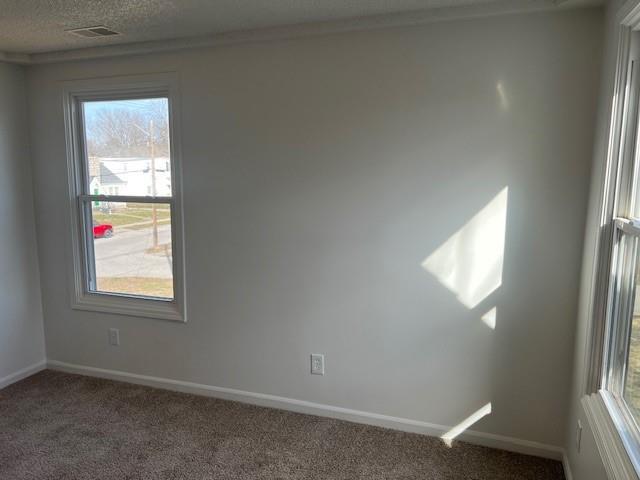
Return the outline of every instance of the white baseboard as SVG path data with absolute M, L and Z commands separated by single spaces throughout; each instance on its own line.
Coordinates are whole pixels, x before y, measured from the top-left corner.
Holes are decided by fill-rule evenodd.
M 0 389 L 10 385 L 23 379 L 40 371 L 45 369 L 47 364 L 45 360 L 42 361 L 17 371 L 4 377 L 0 378 Z
M 47 367 L 55 370 L 109 379 L 211 397 L 325 417 L 388 428 L 408 432 L 438 437 L 449 431 L 451 427 L 415 420 L 367 412 L 284 397 L 176 380 L 72 364 L 49 359 Z M 561 447 L 510 437 L 468 430 L 457 437 L 457 439 L 478 445 L 563 461 L 564 464 L 564 451 Z

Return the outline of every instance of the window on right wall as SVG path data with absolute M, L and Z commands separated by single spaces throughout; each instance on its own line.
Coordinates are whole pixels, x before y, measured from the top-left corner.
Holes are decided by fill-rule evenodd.
M 621 444 L 619 453 L 626 451 L 628 455 L 617 455 L 625 458 L 626 467 L 618 466 L 628 472 L 640 469 L 640 164 L 638 160 L 640 136 L 640 33 L 628 30 L 628 42 L 620 46 L 626 53 L 618 69 L 618 90 L 622 92 L 612 126 L 612 132 L 618 131 L 615 137 L 616 148 L 611 147 L 608 186 L 608 198 L 605 202 L 600 255 L 602 259 L 598 279 L 604 323 L 599 340 L 602 351 L 598 370 L 600 377 L 596 379 L 605 408 L 600 410 L 619 434 L 618 441 L 613 437 L 600 439 L 605 449 L 617 442 Z M 598 408 L 586 407 L 586 411 L 597 412 Z M 598 438 L 598 426 L 594 425 L 595 434 Z M 593 424 L 603 423 L 594 419 Z

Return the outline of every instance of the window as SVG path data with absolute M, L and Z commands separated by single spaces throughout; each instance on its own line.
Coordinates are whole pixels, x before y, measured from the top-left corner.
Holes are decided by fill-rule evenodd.
M 592 386 L 586 388 L 599 392 L 582 400 L 598 443 L 604 452 L 618 452 L 609 458 L 608 464 L 616 478 L 623 472 L 631 478 L 637 478 L 635 471 L 640 469 L 640 251 L 640 166 L 638 145 L 640 128 L 639 106 L 640 98 L 640 33 L 625 29 L 617 75 L 616 104 L 613 114 L 605 190 L 602 207 L 603 217 L 594 303 L 594 318 L 604 319 L 594 327 L 591 375 Z
M 72 220 L 76 231 L 72 243 L 74 261 L 73 282 L 73 306 L 77 308 L 174 320 L 185 320 L 181 212 L 177 141 L 172 81 L 144 82 L 121 85 L 111 79 L 103 81 L 89 81 L 67 87 L 67 132 L 69 151 Z

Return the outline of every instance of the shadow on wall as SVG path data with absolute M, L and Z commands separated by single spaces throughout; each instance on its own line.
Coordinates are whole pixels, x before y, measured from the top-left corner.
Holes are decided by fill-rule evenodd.
M 505 187 L 485 206 L 460 229 L 452 235 L 439 247 L 423 261 L 422 267 L 453 293 L 462 305 L 472 310 L 502 285 L 508 198 L 508 187 Z M 454 439 L 482 418 L 490 414 L 493 405 L 489 402 L 440 437 L 450 447 Z M 497 307 L 494 306 L 479 318 L 489 329 L 496 330 Z

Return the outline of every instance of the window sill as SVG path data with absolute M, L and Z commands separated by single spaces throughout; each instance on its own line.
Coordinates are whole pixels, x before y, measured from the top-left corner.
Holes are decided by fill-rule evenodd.
M 632 433 L 623 419 L 623 415 L 615 398 L 608 391 L 600 390 L 599 392 L 584 396 L 581 401 L 586 416 L 594 435 L 598 450 L 602 459 L 605 469 L 610 480 L 639 480 L 638 469 L 640 462 L 640 452 L 634 453 L 631 440 Z
M 115 295 L 92 293 L 86 293 L 73 299 L 72 304 L 73 309 L 148 318 L 180 322 L 186 322 L 186 316 L 184 311 L 176 301 L 168 301 L 151 299 L 126 297 Z

